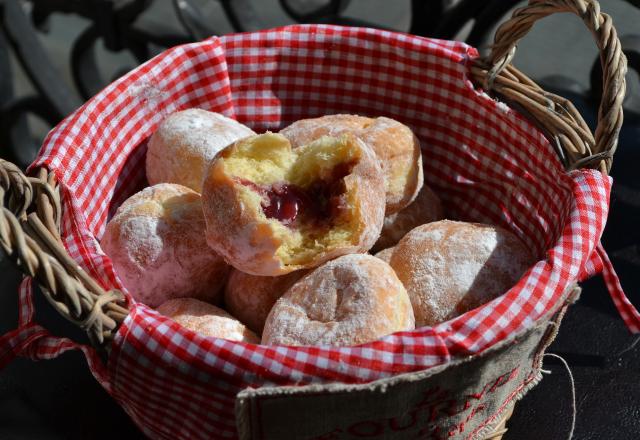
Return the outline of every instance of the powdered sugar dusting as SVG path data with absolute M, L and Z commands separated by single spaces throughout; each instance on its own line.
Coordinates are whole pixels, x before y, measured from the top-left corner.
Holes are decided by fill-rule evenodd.
M 258 334 L 262 333 L 265 321 L 270 311 L 277 300 L 296 282 L 308 272 L 304 270 L 298 271 L 281 276 L 273 277 L 252 275 L 233 269 L 225 288 L 225 307 L 242 322 Z
M 334 345 L 343 346 L 364 343 L 396 331 L 412 329 L 415 323 L 409 300 L 405 290 L 389 265 L 378 259 L 366 254 L 351 254 L 334 260 L 318 268 L 295 284 L 291 288 L 276 304 L 267 319 L 263 335 L 263 343 L 268 344 L 301 345 Z
M 415 228 L 408 239 L 412 242 L 420 242 L 426 240 L 430 240 L 436 243 L 440 243 L 444 239 L 445 235 L 444 231 L 440 229 L 436 228 Z
M 234 120 L 220 114 L 197 109 L 190 109 L 174 114 L 163 123 L 162 132 L 171 132 L 171 137 L 184 138 L 184 147 L 204 156 L 207 160 L 211 160 L 221 149 L 241 138 L 255 134 L 252 130 Z
M 163 182 L 179 183 L 201 193 L 202 181 L 209 163 L 221 150 L 238 140 L 255 134 L 252 130 L 234 120 L 220 114 L 198 109 L 188 109 L 171 115 L 163 121 L 158 130 L 154 133 L 149 142 L 146 161 L 147 178 L 151 184 Z
M 335 216 L 335 212 L 316 223 L 312 215 L 300 217 L 300 221 L 287 226 L 273 218 L 267 218 L 263 209 L 260 191 L 252 189 L 253 183 L 247 185 L 239 181 L 233 169 L 225 169 L 226 157 L 233 157 L 239 147 L 238 143 L 229 149 L 224 159 L 214 163 L 203 185 L 203 204 L 207 225 L 207 244 L 223 255 L 235 268 L 254 275 L 275 276 L 304 268 L 311 268 L 340 255 L 357 252 L 366 252 L 372 247 L 379 235 L 384 217 L 385 200 L 379 196 L 384 190 L 384 184 L 379 163 L 370 147 L 356 137 L 347 136 L 341 141 L 354 152 L 354 162 L 346 162 L 348 174 L 340 178 L 340 197 L 346 202 L 344 215 Z M 252 143 L 261 140 L 259 136 L 242 142 Z M 284 140 L 282 136 L 269 134 L 268 138 Z M 312 152 L 313 157 L 322 154 L 321 150 Z M 330 199 L 330 212 L 336 207 Z M 336 165 L 335 171 L 342 169 Z M 310 200 L 315 200 L 316 194 Z
M 385 179 L 387 214 L 391 214 L 405 207 L 415 198 L 423 183 L 423 173 L 421 165 L 421 152 L 419 142 L 408 127 L 398 121 L 384 117 L 380 117 L 373 119 L 360 116 L 344 114 L 339 114 L 300 120 L 281 130 L 280 133 L 289 139 L 293 147 L 305 145 L 322 136 L 340 136 L 348 133 L 356 136 L 369 145 L 380 162 Z
M 122 235 L 126 238 L 130 245 L 125 248 L 126 255 L 132 263 L 136 264 L 140 271 L 143 271 L 145 266 L 156 264 L 161 258 L 163 250 L 163 241 L 161 236 L 167 232 L 167 224 L 157 217 L 143 216 L 125 219 L 121 226 Z
M 440 220 L 444 218 L 444 213 L 440 199 L 427 185 L 424 185 L 416 198 L 409 206 L 398 212 L 385 217 L 382 231 L 379 238 L 374 247 L 375 250 L 382 249 L 394 246 L 409 231 L 420 225 Z
M 356 115 L 342 114 L 330 115 L 317 118 L 306 119 L 300 120 L 281 130 L 279 133 L 288 138 L 291 143 L 292 147 L 296 148 L 307 144 L 323 136 L 327 136 L 338 137 L 343 134 L 348 133 L 356 134 L 361 129 L 365 126 L 373 122 L 373 119 Z
M 386 262 L 388 264 L 390 260 L 394 250 L 393 246 L 389 248 L 385 249 L 375 254 L 375 257 L 380 259 Z
M 180 298 L 167 301 L 157 308 L 158 312 L 172 319 L 184 327 L 196 332 L 204 336 L 215 337 L 244 342 L 257 343 L 259 342 L 258 338 L 239 321 L 222 309 L 201 301 L 191 298 Z
M 415 228 L 398 243 L 391 258 L 390 263 L 407 289 L 414 308 L 417 326 L 432 325 L 447 320 L 489 301 L 504 292 L 516 282 L 533 262 L 531 254 L 515 236 L 508 231 L 487 225 L 447 221 L 440 221 Z
M 190 296 L 217 302 L 229 269 L 223 259 L 206 245 L 204 234 L 204 219 L 199 195 L 185 187 L 169 184 L 161 184 L 144 190 L 128 199 L 118 210 L 115 216 L 108 224 L 101 244 L 104 251 L 109 256 L 120 279 L 135 299 L 153 307 L 171 298 Z

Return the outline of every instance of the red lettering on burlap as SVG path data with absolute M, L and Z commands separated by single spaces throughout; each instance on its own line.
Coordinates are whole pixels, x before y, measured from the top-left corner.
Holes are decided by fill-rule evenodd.
M 417 403 L 414 408 L 424 411 L 427 415 L 427 420 L 431 422 L 435 421 L 438 417 L 439 414 L 445 412 L 451 405 L 452 399 L 448 398 L 450 394 L 450 390 L 445 390 L 438 387 L 434 387 L 423 392 L 422 400 Z
M 516 368 L 511 371 L 498 377 L 494 382 L 492 386 L 489 390 L 490 394 L 494 392 L 499 388 L 503 386 L 509 382 L 511 380 L 516 377 L 518 368 Z
M 451 390 L 443 389 L 439 385 L 423 391 L 418 402 L 408 411 L 398 415 L 379 419 L 360 421 L 352 424 L 347 428 L 337 428 L 320 436 L 314 437 L 313 440 L 339 440 L 349 438 L 382 438 L 389 435 L 393 432 L 404 432 L 403 438 L 413 438 L 425 440 L 443 440 L 457 436 L 475 427 L 471 421 L 483 411 L 488 411 L 489 406 L 485 401 L 488 396 L 518 377 L 519 367 L 514 369 L 484 384 L 479 391 L 463 395 L 460 399 L 453 398 Z
M 486 405 L 482 403 L 480 404 L 474 408 L 472 410 L 467 420 L 469 420 L 475 416 L 476 414 L 485 409 L 486 409 Z
M 452 399 L 449 402 L 449 406 L 447 410 L 447 416 L 448 414 L 451 418 L 452 417 L 461 413 L 465 412 L 471 405 L 466 401 L 463 405 L 459 405 L 458 400 Z
M 486 383 L 488 384 L 485 384 L 481 391 L 478 393 L 473 393 L 466 396 L 467 397 L 472 399 L 479 400 L 483 398 L 486 392 L 490 386 L 490 383 Z

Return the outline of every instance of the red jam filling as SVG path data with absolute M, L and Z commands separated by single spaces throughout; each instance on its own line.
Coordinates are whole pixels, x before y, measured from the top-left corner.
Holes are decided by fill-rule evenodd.
M 266 191 L 266 196 L 268 199 L 268 203 L 263 202 L 262 207 L 267 218 L 274 218 L 285 224 L 289 224 L 295 221 L 301 209 L 306 208 L 310 202 L 305 192 L 300 188 L 294 185 L 283 184 L 281 185 L 274 185 L 271 189 Z
M 263 198 L 262 207 L 266 217 L 276 219 L 286 225 L 292 224 L 297 220 L 314 223 L 318 227 L 326 225 L 339 215 L 343 205 L 343 195 L 345 191 L 343 178 L 349 175 L 355 164 L 350 162 L 337 164 L 328 178 L 316 180 L 306 188 L 302 188 L 296 185 L 285 183 L 277 183 L 269 187 L 261 186 L 244 179 L 238 179 L 239 183 L 249 187 L 260 194 Z

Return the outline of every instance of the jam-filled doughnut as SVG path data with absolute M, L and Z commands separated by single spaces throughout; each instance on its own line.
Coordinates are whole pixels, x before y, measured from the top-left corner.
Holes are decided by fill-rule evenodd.
M 350 133 L 359 137 L 372 148 L 381 162 L 385 179 L 386 201 L 386 215 L 390 215 L 404 208 L 415 198 L 423 183 L 423 172 L 421 164 L 421 153 L 419 141 L 410 129 L 402 123 L 386 117 L 370 118 L 354 115 L 338 114 L 316 118 L 300 120 L 279 131 L 290 140 L 294 148 L 305 145 L 318 138 L 325 135 L 336 136 L 346 133 Z
M 251 129 L 236 121 L 214 112 L 194 108 L 173 113 L 162 122 L 157 130 L 150 138 L 146 158 L 146 167 L 147 179 L 151 185 L 159 183 L 178 183 L 201 193 L 202 180 L 208 164 L 219 151 L 239 139 L 255 134 Z
M 115 215 L 108 223 L 100 246 L 110 258 L 118 276 L 133 298 L 150 306 L 154 307 L 172 298 L 190 296 L 214 303 L 220 299 L 229 268 L 221 256 L 207 246 L 205 239 L 205 225 L 200 195 L 188 188 L 175 184 L 159 184 L 147 188 L 127 199 L 118 209 Z
M 502 228 L 483 224 L 448 221 L 444 220 L 419 226 L 405 235 L 395 247 L 390 260 L 391 265 L 406 288 L 413 306 L 417 327 L 437 324 L 460 315 L 489 301 L 504 293 L 518 281 L 534 261 L 532 254 L 514 234 Z
M 317 268 L 297 282 L 278 300 L 268 316 L 262 335 L 262 344 L 295 345 L 321 345 L 344 346 L 361 344 L 375 340 L 385 335 L 399 331 L 412 330 L 414 326 L 414 316 L 407 292 L 390 266 L 382 260 L 367 254 L 352 254 L 337 258 Z
M 233 269 L 226 284 L 224 298 L 226 309 L 256 333 L 261 334 L 267 317 L 271 309 L 277 300 L 297 281 L 309 271 L 304 270 L 296 271 L 285 275 L 274 277 L 252 275 Z
M 384 183 L 379 163 L 371 149 L 355 136 L 346 135 L 339 138 L 323 137 L 303 147 L 292 149 L 288 140 L 283 135 L 268 133 L 241 140 L 221 152 L 211 164 L 203 184 L 203 205 L 207 228 L 207 242 L 237 269 L 254 275 L 275 276 L 306 268 L 311 268 L 337 256 L 357 252 L 366 252 L 377 240 L 384 216 Z
M 257 344 L 260 342 L 258 337 L 238 320 L 222 309 L 213 305 L 191 298 L 176 298 L 163 303 L 156 309 L 159 313 L 172 319 L 180 325 L 204 336 L 222 338 L 230 340 Z
M 440 199 L 427 185 L 424 185 L 416 198 L 409 206 L 398 212 L 385 217 L 381 234 L 373 249 L 374 251 L 387 248 L 393 246 L 408 232 L 418 226 L 424 224 L 443 219 L 444 213 Z

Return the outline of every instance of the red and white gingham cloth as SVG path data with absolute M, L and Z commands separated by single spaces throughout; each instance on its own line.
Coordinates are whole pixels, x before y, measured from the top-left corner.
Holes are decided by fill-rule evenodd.
M 29 281 L 21 289 L 20 328 L 0 339 L 0 365 L 18 353 L 38 358 L 52 357 L 67 349 L 79 347 L 85 351 L 94 375 L 148 435 L 159 438 L 233 438 L 236 434 L 233 408 L 236 394 L 245 387 L 333 382 L 359 383 L 440 365 L 459 357 L 480 353 L 500 341 L 513 338 L 562 306 L 564 292 L 573 282 L 602 271 L 619 310 L 633 332 L 639 329 L 640 315 L 625 297 L 599 241 L 607 217 L 611 179 L 589 169 L 565 173 L 546 139 L 523 117 L 474 88 L 468 77 L 468 65 L 478 52 L 463 43 L 433 40 L 373 29 L 302 25 L 252 33 L 232 35 L 170 49 L 114 82 L 50 132 L 34 166 L 46 166 L 57 174 L 62 190 L 63 206 L 62 231 L 68 253 L 106 288 L 123 288 L 98 243 L 108 218 L 125 198 L 145 185 L 144 160 L 147 139 L 166 115 L 185 108 L 200 107 L 232 116 L 257 131 L 275 130 L 296 120 L 334 113 L 351 113 L 395 118 L 411 126 L 423 144 L 426 180 L 444 200 L 446 210 L 452 218 L 498 224 L 513 230 L 539 256 L 539 260 L 510 291 L 484 306 L 435 327 L 393 334 L 368 344 L 345 348 L 259 346 L 199 336 L 143 305 L 136 303 L 116 336 L 106 368 L 91 348 L 53 337 L 33 322 Z

